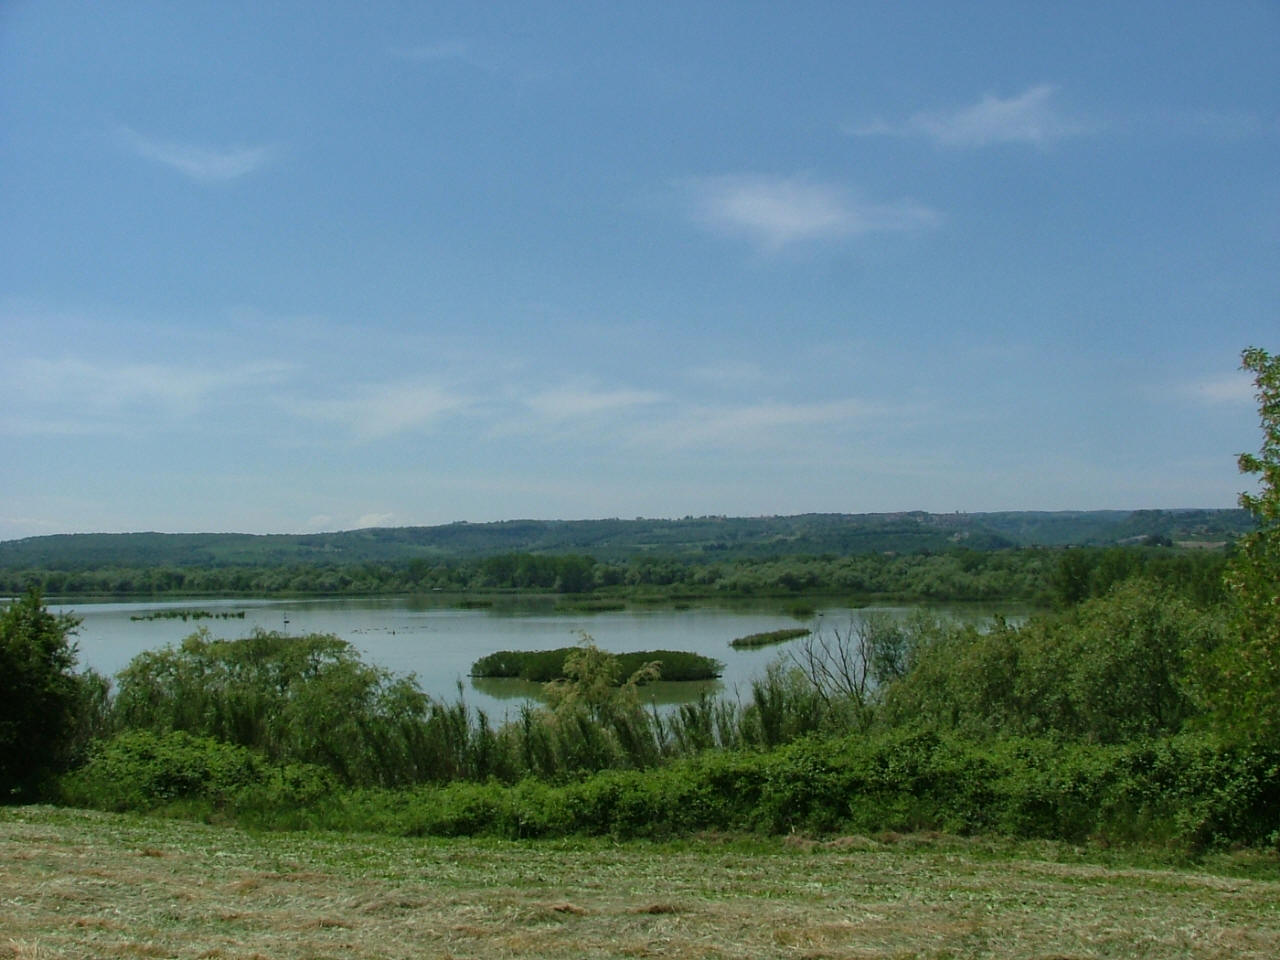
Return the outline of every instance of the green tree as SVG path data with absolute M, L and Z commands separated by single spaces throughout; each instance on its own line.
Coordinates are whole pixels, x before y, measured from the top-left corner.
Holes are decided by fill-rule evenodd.
M 1234 603 L 1231 637 L 1217 657 L 1215 682 L 1211 681 L 1210 693 L 1215 714 L 1232 736 L 1273 745 L 1280 742 L 1280 359 L 1254 346 L 1242 352 L 1242 368 L 1254 374 L 1263 440 L 1258 454 L 1241 454 L 1238 461 L 1241 472 L 1258 476 L 1258 493 L 1242 493 L 1238 501 L 1256 520 L 1257 530 L 1240 538 L 1226 570 L 1225 583 Z
M 1066 612 L 1013 626 L 1002 619 L 981 631 L 972 626 L 937 630 L 914 645 L 909 673 L 886 689 L 885 718 L 890 725 L 915 723 L 953 729 L 978 738 L 1006 735 L 1047 736 L 1110 743 L 1177 734 L 1195 713 L 1195 704 L 1185 684 L 1188 662 L 1219 646 L 1222 629 L 1215 612 L 1200 610 L 1184 598 L 1147 580 L 1124 580 L 1104 597 L 1089 599 Z
M 124 730 L 181 731 L 258 750 L 276 762 L 324 765 L 342 780 L 354 784 L 391 785 L 441 778 L 456 767 L 457 751 L 441 742 L 454 724 L 452 716 L 420 690 L 412 676 L 398 676 L 362 661 L 356 649 L 337 636 L 318 634 L 296 637 L 258 630 L 239 640 L 218 640 L 203 629 L 185 639 L 180 646 L 140 653 L 119 675 L 120 688 L 114 706 L 114 723 Z
M 28 799 L 39 792 L 47 778 L 64 767 L 72 757 L 80 728 L 81 707 L 86 703 L 86 683 L 75 673 L 76 649 L 70 639 L 80 622 L 72 615 L 49 613 L 38 590 L 33 588 L 0 611 L 0 799 Z

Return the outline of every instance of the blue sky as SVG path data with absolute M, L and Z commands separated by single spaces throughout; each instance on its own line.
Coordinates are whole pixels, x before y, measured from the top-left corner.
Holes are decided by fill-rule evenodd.
M 1242 347 L 1280 348 L 1280 3 L 170 3 L 7 0 L 0 16 L 0 538 L 87 531 L 301 531 L 519 518 L 1231 506 L 1245 486 L 1234 457 L 1260 443 L 1250 381 L 1237 368 Z

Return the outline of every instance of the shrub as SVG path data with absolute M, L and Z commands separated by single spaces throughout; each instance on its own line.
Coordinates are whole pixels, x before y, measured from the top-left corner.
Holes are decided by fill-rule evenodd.
M 62 797 L 69 804 L 111 810 L 150 810 L 180 801 L 203 801 L 214 807 L 226 806 L 248 787 L 262 785 L 269 769 L 260 755 L 248 749 L 180 731 L 159 734 L 149 731 L 129 731 L 97 745 L 84 766 L 62 779 Z
M 447 707 L 428 698 L 411 677 L 400 677 L 362 662 L 352 646 L 328 634 L 294 637 L 259 630 L 241 640 L 215 640 L 202 630 L 185 639 L 180 647 L 140 654 L 122 673 L 114 710 L 115 722 L 124 729 L 187 733 L 257 750 L 276 764 L 300 763 L 324 766 L 344 783 L 387 785 L 488 775 L 486 745 L 491 734 L 484 722 L 473 724 L 465 704 Z
M 104 678 L 92 672 L 75 674 L 76 648 L 70 639 L 80 622 L 70 615 L 49 613 L 38 590 L 32 589 L 0 611 L 0 757 L 0 800 L 28 800 L 43 793 L 49 778 L 70 764 L 98 728 L 108 686 Z
M 980 745 L 928 731 L 898 731 L 878 737 L 807 738 L 771 752 L 714 752 L 647 771 L 606 771 L 558 786 L 530 779 L 509 787 L 493 782 L 357 792 L 316 804 L 309 812 L 281 811 L 286 824 L 304 816 L 313 825 L 419 835 L 489 835 L 513 838 L 593 834 L 623 838 L 683 835 L 702 830 L 870 834 L 932 830 L 1081 841 L 1091 837 L 1164 844 L 1189 851 L 1235 844 L 1280 845 L 1276 815 L 1280 807 L 1280 755 L 1229 747 L 1209 738 L 1183 737 L 1117 746 L 1070 744 L 1041 739 L 1007 739 Z
M 1185 600 L 1143 580 L 1124 581 L 1105 597 L 1091 600 L 1056 618 L 1035 618 L 1019 627 L 1000 620 L 984 632 L 971 627 L 942 634 L 914 652 L 909 673 L 886 689 L 884 722 L 892 725 L 923 723 L 981 739 L 999 736 L 1046 736 L 1109 743 L 1176 734 L 1198 711 L 1188 681 L 1192 663 L 1220 642 L 1223 628 L 1218 613 L 1200 611 Z

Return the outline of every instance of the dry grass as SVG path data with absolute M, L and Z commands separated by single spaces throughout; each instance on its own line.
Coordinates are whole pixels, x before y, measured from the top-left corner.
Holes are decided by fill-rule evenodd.
M 289 960 L 308 958 L 698 957 L 875 958 L 904 957 L 1016 957 L 1060 960 L 1105 957 L 1280 957 L 1280 872 L 1272 858 L 1245 855 L 1196 870 L 1105 865 L 1056 845 L 1007 845 L 942 837 L 849 838 L 833 842 L 738 841 L 712 838 L 667 845 L 597 841 L 522 843 L 422 840 L 320 834 L 249 834 L 228 828 L 36 807 L 0 809 L 0 958 L 107 958 L 160 957 Z

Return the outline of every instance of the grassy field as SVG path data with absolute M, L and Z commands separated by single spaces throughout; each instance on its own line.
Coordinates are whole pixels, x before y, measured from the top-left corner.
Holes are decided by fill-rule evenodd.
M 811 840 L 704 837 L 664 844 L 586 840 L 530 842 L 395 839 L 340 834 L 258 834 L 185 822 L 35 807 L 0 808 L 0 958 L 174 957 L 189 958 L 358 958 L 643 957 L 932 958 L 1280 957 L 1280 865 L 1274 853 L 1217 854 L 1192 866 L 1163 866 L 1133 851 L 922 836 Z

